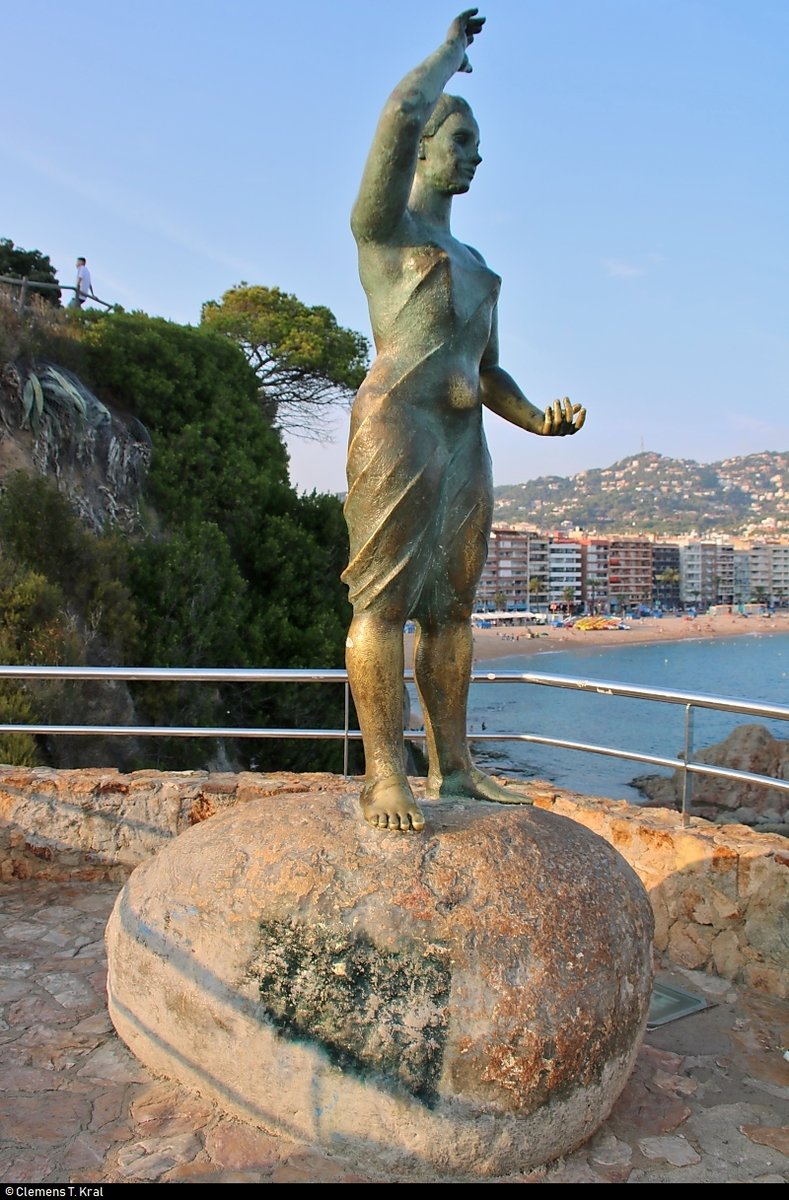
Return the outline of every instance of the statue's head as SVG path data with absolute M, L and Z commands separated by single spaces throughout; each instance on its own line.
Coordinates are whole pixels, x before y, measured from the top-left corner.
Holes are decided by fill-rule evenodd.
M 424 127 L 419 144 L 417 172 L 440 190 L 455 194 L 468 191 L 476 169 L 482 160 L 479 151 L 479 129 L 468 101 L 442 92 Z
M 473 113 L 471 107 L 467 101 L 461 97 L 442 92 L 423 128 L 422 139 L 433 137 L 444 122 L 451 114 L 458 113 L 473 120 Z

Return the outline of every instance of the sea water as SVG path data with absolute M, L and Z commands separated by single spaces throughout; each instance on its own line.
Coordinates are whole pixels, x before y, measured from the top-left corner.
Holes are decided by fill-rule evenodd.
M 673 758 L 679 757 L 684 745 L 685 707 L 681 704 L 666 704 L 529 684 L 475 682 L 471 685 L 468 715 L 474 758 L 484 770 L 516 778 L 546 779 L 567 790 L 639 803 L 645 798 L 632 784 L 634 777 L 646 774 L 670 775 L 672 771 L 638 762 L 522 742 L 481 742 L 473 740 L 474 733 L 529 733 Z M 775 704 L 789 705 L 789 634 L 762 634 L 755 632 L 732 637 L 627 645 L 628 630 L 612 631 L 612 638 L 622 638 L 611 647 L 583 646 L 581 630 L 572 635 L 578 641 L 570 648 L 476 661 L 474 671 L 551 674 Z M 693 750 L 720 742 L 740 723 L 759 723 L 777 737 L 789 739 L 789 722 L 694 709 Z

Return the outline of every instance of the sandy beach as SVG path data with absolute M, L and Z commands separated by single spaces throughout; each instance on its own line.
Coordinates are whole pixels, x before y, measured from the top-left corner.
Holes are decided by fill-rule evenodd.
M 587 630 L 559 627 L 535 626 L 530 629 L 522 628 L 474 630 L 474 662 L 485 662 L 501 657 L 516 655 L 532 655 L 548 649 L 569 649 L 575 646 L 617 647 L 661 641 L 670 642 L 692 639 L 779 633 L 789 634 L 789 610 L 767 617 L 724 613 L 694 618 L 680 616 L 652 617 L 631 621 L 627 630 Z M 413 635 L 407 634 L 405 638 L 406 666 L 410 669 L 413 664 Z

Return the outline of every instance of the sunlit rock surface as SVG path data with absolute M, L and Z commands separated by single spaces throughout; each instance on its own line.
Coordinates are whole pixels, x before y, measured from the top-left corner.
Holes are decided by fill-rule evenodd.
M 118 898 L 107 932 L 110 1013 L 120 1035 L 148 1068 L 195 1088 L 255 1125 L 284 1132 L 358 1160 L 367 1170 L 396 1171 L 405 1178 L 501 1176 L 552 1160 L 585 1141 L 604 1121 L 628 1079 L 644 1030 L 651 993 L 653 916 L 646 893 L 635 872 L 609 843 L 568 818 L 534 808 L 451 801 L 425 803 L 427 829 L 420 836 L 378 832 L 363 823 L 355 789 L 256 799 L 189 829 L 135 870 Z

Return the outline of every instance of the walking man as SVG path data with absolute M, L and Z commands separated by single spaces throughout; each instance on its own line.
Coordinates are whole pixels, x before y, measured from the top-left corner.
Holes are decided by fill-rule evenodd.
M 94 295 L 92 285 L 91 276 L 84 257 L 78 257 L 76 261 L 77 274 L 75 295 L 68 307 L 80 308 L 84 305 L 86 298 Z

